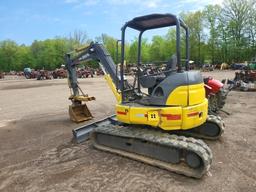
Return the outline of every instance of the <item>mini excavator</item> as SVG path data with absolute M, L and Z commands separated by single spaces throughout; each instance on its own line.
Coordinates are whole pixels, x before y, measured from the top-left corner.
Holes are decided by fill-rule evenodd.
M 171 14 L 152 14 L 135 18 L 126 23 L 122 28 L 121 43 L 121 63 L 119 71 L 112 58 L 102 44 L 93 42 L 89 45 L 79 50 L 79 54 L 74 57 L 70 54 L 66 54 L 66 66 L 68 70 L 70 85 L 72 92 L 71 98 L 72 104 L 70 110 L 77 107 L 83 108 L 81 102 L 78 83 L 75 71 L 76 66 L 82 62 L 93 60 L 98 62 L 104 72 L 106 81 L 115 95 L 117 102 L 115 108 L 116 114 L 96 122 L 74 129 L 73 133 L 75 141 L 79 143 L 90 138 L 95 148 L 117 154 L 174 172 L 196 178 L 201 178 L 210 167 L 212 160 L 212 153 L 209 147 L 199 138 L 215 140 L 219 138 L 224 130 L 224 124 L 220 117 L 212 115 L 208 115 L 208 101 L 205 97 L 205 92 L 203 79 L 201 74 L 197 71 L 189 71 L 189 32 L 188 28 L 182 20 Z M 142 68 L 141 59 L 141 45 L 143 33 L 148 30 L 172 26 L 176 27 L 176 54 L 172 56 L 164 71 L 149 74 Z M 137 70 L 133 81 L 128 81 L 124 74 L 125 46 L 125 36 L 127 27 L 139 31 L 138 45 Z M 181 53 L 180 49 L 181 41 L 181 28 L 185 31 L 185 41 L 186 47 L 185 60 L 186 62 L 184 68 L 181 63 Z M 83 95 L 82 98 L 88 97 Z

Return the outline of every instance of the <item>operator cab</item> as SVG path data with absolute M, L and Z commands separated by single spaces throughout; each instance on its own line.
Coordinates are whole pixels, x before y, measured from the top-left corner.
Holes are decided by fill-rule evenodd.
M 137 17 L 128 22 L 122 27 L 121 54 L 121 67 L 120 71 L 121 75 L 121 89 L 122 101 L 123 103 L 130 102 L 134 102 L 139 103 L 143 105 L 162 106 L 181 105 L 189 105 L 189 93 L 184 91 L 183 92 L 186 96 L 182 95 L 180 96 L 184 98 L 182 102 L 178 102 L 177 98 L 173 103 L 170 98 L 171 93 L 177 88 L 181 86 L 186 86 L 200 84 L 204 81 L 200 73 L 195 71 L 188 71 L 189 67 L 189 32 L 187 27 L 183 21 L 174 15 L 170 14 L 152 14 L 144 16 Z M 144 32 L 150 30 L 165 27 L 170 27 L 175 25 L 176 29 L 176 52 L 167 63 L 166 68 L 161 71 L 153 71 L 153 73 L 149 73 L 147 68 L 143 68 L 141 62 L 141 48 L 142 36 Z M 139 31 L 138 42 L 137 72 L 133 85 L 132 92 L 132 97 L 131 94 L 130 87 L 125 86 L 124 81 L 124 74 L 125 46 L 125 32 L 127 28 L 131 28 L 135 30 Z M 180 30 L 181 26 L 185 31 L 186 38 L 185 42 L 186 46 L 185 71 L 182 68 L 181 61 L 180 34 Z M 148 94 L 144 94 L 141 89 L 144 88 L 148 89 Z

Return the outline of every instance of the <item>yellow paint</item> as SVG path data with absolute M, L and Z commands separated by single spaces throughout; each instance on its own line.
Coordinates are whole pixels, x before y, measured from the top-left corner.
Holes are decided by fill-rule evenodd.
M 154 121 L 159 122 L 160 119 L 158 111 L 150 111 L 147 113 L 148 121 Z
M 104 76 L 108 84 L 116 98 L 117 102 L 120 103 L 121 101 L 121 94 L 117 91 L 116 87 L 111 78 L 109 74 L 107 74 Z
M 159 108 L 155 108 L 151 106 L 133 106 L 131 107 L 130 108 L 130 123 L 135 124 L 141 124 L 150 125 L 155 127 L 157 126 L 159 121 L 149 121 L 148 117 L 148 113 L 152 112 L 156 112 Z
M 204 101 L 197 105 L 185 107 L 178 106 L 176 107 L 163 107 L 141 106 L 132 106 L 117 104 L 116 109 L 117 119 L 122 122 L 130 124 L 136 124 L 149 125 L 153 127 L 159 127 L 165 130 L 174 130 L 189 129 L 193 128 L 202 124 L 206 121 L 208 109 L 208 102 L 205 98 Z M 169 115 L 180 115 L 181 119 L 168 120 L 166 116 L 162 116 L 162 114 Z M 198 112 L 198 115 L 189 117 L 188 114 Z M 156 114 L 154 119 L 154 115 L 151 117 L 152 114 Z M 126 112 L 121 114 L 117 112 Z
M 116 107 L 116 111 L 117 119 L 121 122 L 130 124 L 131 123 L 130 120 L 130 107 L 128 106 L 121 105 L 117 104 Z M 120 112 L 123 113 L 125 113 L 125 115 L 123 114 L 119 114 Z
M 183 106 L 187 106 L 188 102 L 188 86 L 180 86 L 176 88 L 175 88 L 171 93 L 167 99 L 166 104 L 167 105 Z
M 121 122 L 129 124 L 133 124 L 148 125 L 154 127 L 158 127 L 164 130 L 185 130 L 193 128 L 202 125 L 206 120 L 208 112 L 208 101 L 205 97 L 204 83 L 199 84 L 186 86 L 180 86 L 173 90 L 166 102 L 166 106 L 160 106 L 156 107 L 152 106 L 134 105 L 130 102 L 129 105 L 121 104 L 121 98 L 120 93 L 116 92 L 115 85 L 112 86 L 112 91 L 116 94 L 119 99 L 119 104 L 116 105 L 116 109 L 117 119 Z M 106 79 L 108 79 L 113 85 L 113 83 L 108 75 Z
M 188 86 L 189 90 L 189 105 L 194 105 L 199 104 L 203 102 L 204 102 L 205 98 L 205 91 L 204 84 L 202 83 L 200 84 L 192 85 Z
M 182 125 L 182 129 L 188 129 L 199 126 L 200 125 L 206 121 L 208 113 L 208 101 L 205 97 L 203 101 L 203 102 L 199 104 L 191 106 L 186 107 L 182 109 L 182 118 L 183 120 Z M 187 116 L 190 114 L 195 113 L 198 112 L 198 115 L 194 116 Z
M 174 89 L 171 93 L 167 99 L 166 104 L 167 105 L 189 106 L 192 105 L 199 104 L 203 102 L 204 102 L 205 97 L 205 93 L 204 84 L 202 83 L 199 84 L 186 86 L 180 86 Z

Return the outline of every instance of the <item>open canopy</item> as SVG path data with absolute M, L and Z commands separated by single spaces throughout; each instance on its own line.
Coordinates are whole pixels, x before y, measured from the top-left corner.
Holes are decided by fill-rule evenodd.
M 185 69 L 188 70 L 189 68 L 189 32 L 188 28 L 182 20 L 171 14 L 152 14 L 144 16 L 136 17 L 133 19 L 125 23 L 125 24 L 121 29 L 122 32 L 121 37 L 122 37 L 121 42 L 121 65 L 120 69 L 121 83 L 120 88 L 121 86 L 121 92 L 123 93 L 124 91 L 124 71 L 125 49 L 125 36 L 126 30 L 128 27 L 139 31 L 138 42 L 137 66 L 139 71 L 139 69 L 141 64 L 141 48 L 142 36 L 144 32 L 145 31 L 159 28 L 175 26 L 176 30 L 176 49 L 177 67 L 177 72 L 182 72 L 180 42 L 180 27 L 184 28 L 185 29 L 186 45 L 186 62 Z M 138 89 L 140 92 L 140 79 L 138 75 L 137 85 L 138 83 Z M 122 101 L 124 101 L 124 94 L 121 94 L 122 96 Z
M 176 19 L 178 18 L 174 15 L 170 14 L 150 14 L 152 15 L 140 16 L 142 17 L 137 17 L 126 23 L 126 26 L 137 30 L 140 31 L 144 31 L 146 30 L 159 28 L 164 27 L 172 26 L 177 24 L 177 21 L 179 21 L 182 26 L 184 27 L 184 23 L 180 20 Z

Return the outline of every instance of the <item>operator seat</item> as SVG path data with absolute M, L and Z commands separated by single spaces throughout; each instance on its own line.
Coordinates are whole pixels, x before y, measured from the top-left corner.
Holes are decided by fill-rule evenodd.
M 140 76 L 140 83 L 143 88 L 148 88 L 148 93 L 151 94 L 155 86 L 159 84 L 162 81 L 174 71 L 176 71 L 177 62 L 177 58 L 176 55 L 173 55 L 169 61 L 168 60 L 167 65 L 165 71 L 161 74 L 147 74 Z
M 144 88 L 148 88 L 148 94 L 147 96 L 143 96 L 138 102 L 141 104 L 145 105 L 160 106 L 166 106 L 166 103 L 169 96 L 177 87 L 189 85 L 193 85 L 203 83 L 203 79 L 202 76 L 199 71 L 183 71 L 177 72 L 176 65 L 177 67 L 177 59 L 176 55 L 173 55 L 167 64 L 166 69 L 162 74 L 160 74 L 144 75 L 140 77 L 140 83 Z M 175 105 L 175 103 L 172 104 Z

